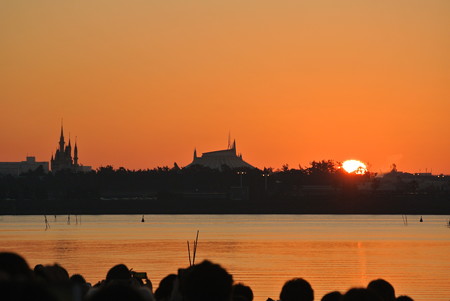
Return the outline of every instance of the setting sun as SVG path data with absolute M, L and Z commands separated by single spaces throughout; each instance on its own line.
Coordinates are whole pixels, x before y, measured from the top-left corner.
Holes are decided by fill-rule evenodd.
M 367 168 L 365 164 L 363 162 L 356 160 L 348 160 L 344 162 L 343 161 L 342 168 L 348 173 L 360 174 L 364 174 L 367 172 Z

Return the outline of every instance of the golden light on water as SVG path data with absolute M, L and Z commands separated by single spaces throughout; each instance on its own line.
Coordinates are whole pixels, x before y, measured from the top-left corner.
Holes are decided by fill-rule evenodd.
M 358 160 L 348 160 L 344 162 L 343 161 L 342 168 L 348 173 L 360 174 L 364 174 L 367 172 L 367 168 L 365 164 L 362 162 Z

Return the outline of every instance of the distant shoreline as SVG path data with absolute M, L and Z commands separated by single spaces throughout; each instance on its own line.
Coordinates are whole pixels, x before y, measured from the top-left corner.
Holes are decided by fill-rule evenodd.
M 90 214 L 94 215 L 107 214 L 405 214 L 428 215 L 450 215 L 450 196 L 422 195 L 386 195 L 382 196 L 366 195 L 355 195 L 353 196 L 314 196 L 286 199 L 237 200 L 221 199 L 133 199 L 113 199 L 55 200 L 0 200 L 0 215 L 33 215 Z

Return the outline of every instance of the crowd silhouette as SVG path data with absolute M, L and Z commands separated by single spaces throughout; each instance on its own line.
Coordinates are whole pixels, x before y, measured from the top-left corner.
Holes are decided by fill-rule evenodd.
M 23 301 L 27 300 L 44 301 L 253 301 L 253 293 L 251 288 L 241 283 L 234 283 L 232 275 L 220 265 L 207 260 L 184 269 L 179 269 L 177 274 L 170 274 L 161 280 L 156 290 L 146 273 L 138 273 L 131 270 L 124 264 L 118 264 L 112 267 L 107 273 L 105 279 L 93 285 L 87 283 L 83 276 L 79 274 L 69 275 L 68 271 L 58 264 L 50 265 L 36 265 L 32 270 L 23 257 L 15 253 L 4 252 L 0 254 L 0 300 L 11 301 Z M 400 296 L 396 297 L 394 287 L 388 282 L 382 279 L 377 279 L 370 282 L 366 288 L 359 287 L 350 289 L 344 293 L 333 291 L 323 296 L 320 301 L 407 301 L 414 300 L 407 296 Z M 286 282 L 281 289 L 278 301 L 314 301 L 314 291 L 309 282 L 301 278 L 294 278 Z M 267 301 L 274 300 L 268 297 Z

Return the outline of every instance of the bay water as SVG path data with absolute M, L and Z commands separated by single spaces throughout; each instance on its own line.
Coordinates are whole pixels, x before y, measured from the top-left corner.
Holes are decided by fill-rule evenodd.
M 155 288 L 163 277 L 189 265 L 187 241 L 192 243 L 199 231 L 196 263 L 206 259 L 220 264 L 232 274 L 235 281 L 249 285 L 253 290 L 256 301 L 263 301 L 270 297 L 277 300 L 284 281 L 300 276 L 310 282 L 315 292 L 315 300 L 319 300 L 325 293 L 335 290 L 344 292 L 353 287 L 364 287 L 373 279 L 382 278 L 394 285 L 397 295 L 407 294 L 416 300 L 450 300 L 450 229 L 448 225 L 448 216 L 423 216 L 423 222 L 419 222 L 420 216 L 382 215 L 145 215 L 142 223 L 142 215 L 94 215 L 72 216 L 47 216 L 0 216 L 0 251 L 16 252 L 24 257 L 30 265 L 59 263 L 71 274 L 80 273 L 93 284 L 105 278 L 107 272 L 114 264 L 123 263 L 135 271 L 147 273 Z

